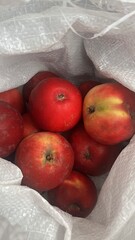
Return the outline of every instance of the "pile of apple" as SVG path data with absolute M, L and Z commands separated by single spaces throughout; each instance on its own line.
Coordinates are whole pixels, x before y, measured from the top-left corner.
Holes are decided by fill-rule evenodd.
M 22 184 L 34 189 L 42 194 L 47 193 L 47 199 L 52 205 L 56 206 L 74 216 L 81 217 L 87 217 L 91 212 L 95 206 L 98 198 L 97 190 L 95 185 L 90 176 L 99 176 L 110 171 L 111 168 L 123 148 L 124 148 L 135 132 L 135 93 L 131 91 L 122 85 L 116 82 L 101 83 L 96 81 L 87 81 L 82 83 L 78 86 L 65 79 L 63 79 L 51 72 L 44 71 L 38 73 L 34 76 L 22 87 L 22 91 L 18 88 L 6 91 L 0 93 L 0 157 L 10 160 L 13 156 L 13 163 L 17 165 L 21 170 L 23 174 Z

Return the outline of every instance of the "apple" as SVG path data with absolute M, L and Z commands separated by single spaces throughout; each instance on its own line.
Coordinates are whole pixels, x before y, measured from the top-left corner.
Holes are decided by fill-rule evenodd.
M 26 137 L 31 134 L 39 131 L 38 127 L 36 125 L 31 117 L 31 115 L 27 112 L 23 114 L 22 114 L 24 129 L 23 134 L 23 138 Z
M 3 101 L 8 103 L 18 111 L 22 114 L 24 111 L 24 106 L 23 97 L 21 91 L 20 92 L 19 88 L 13 88 L 15 89 L 11 89 L 3 92 L 0 92 L 0 101 Z
M 103 174 L 109 171 L 111 168 L 114 162 L 123 148 L 124 147 L 120 144 L 112 145 L 105 145 L 97 142 L 88 135 L 84 128 L 83 124 L 79 124 L 73 129 L 71 135 L 70 133 L 69 141 L 73 149 L 75 157 L 74 165 L 74 169 L 78 170 L 83 173 L 93 176 L 98 176 Z
M 29 100 L 29 97 L 32 90 L 41 80 L 46 79 L 49 77 L 57 77 L 56 74 L 53 73 L 49 71 L 43 71 L 39 72 L 32 77 L 27 83 L 23 85 L 23 90 L 22 90 L 25 103 L 26 102 L 30 101 Z
M 83 106 L 83 120 L 85 129 L 88 134 L 99 143 L 111 145 L 116 144 L 131 138 L 135 132 L 135 93 L 130 90 L 122 85 L 118 83 L 104 83 L 91 89 L 86 95 L 84 99 Z
M 22 139 L 23 135 L 23 121 L 21 115 L 17 110 L 7 103 L 2 101 L 0 101 L 0 157 L 6 157 L 10 155 L 10 154 L 14 152 L 17 146 Z
M 85 96 L 89 90 L 98 85 L 102 83 L 94 80 L 86 80 L 88 81 L 84 81 L 80 83 L 79 88 L 81 92 L 82 96 L 83 100 Z
M 52 77 L 54 78 L 49 78 L 45 80 L 42 80 L 32 91 L 29 100 L 29 105 L 28 105 L 30 113 L 37 125 L 38 126 L 43 130 L 54 132 L 63 132 L 68 130 L 72 128 L 77 124 L 81 117 L 82 113 L 82 97 L 80 92 L 78 88 L 72 83 L 67 80 L 60 78 Z
M 49 202 L 51 204 L 72 215 L 73 216 L 77 217 L 81 217 L 83 218 L 88 216 L 94 208 L 96 204 L 97 200 L 97 190 L 94 183 L 93 182 L 89 177 L 81 173 L 76 171 L 72 171 L 71 173 L 58 187 L 48 191 L 47 195 L 47 199 Z
M 72 148 L 69 142 L 61 135 L 57 133 L 47 132 L 37 132 L 23 139 L 17 148 L 15 158 L 15 162 L 17 166 L 21 169 L 23 176 L 23 184 L 40 192 L 42 192 L 56 187 L 63 182 L 64 179 L 69 175 L 72 170 L 74 162 L 74 153 Z

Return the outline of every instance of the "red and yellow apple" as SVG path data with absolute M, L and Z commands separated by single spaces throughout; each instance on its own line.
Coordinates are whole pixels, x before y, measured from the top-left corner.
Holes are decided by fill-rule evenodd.
M 91 89 L 86 95 L 84 99 L 83 106 L 83 120 L 85 129 L 88 134 L 98 142 L 111 145 L 119 143 L 123 141 L 127 140 L 132 137 L 135 132 L 135 93 L 130 90 L 122 85 L 118 83 L 104 83 Z
M 118 156 L 123 147 L 121 144 L 111 145 L 105 145 L 97 142 L 88 135 L 84 128 L 83 124 L 79 124 L 73 129 L 71 135 L 70 133 L 69 142 L 70 142 L 73 149 L 75 158 L 74 165 L 74 169 L 78 170 L 83 173 L 93 176 L 98 176 L 103 174 L 109 171 L 111 168 L 114 162 Z
M 46 132 L 37 132 L 39 133 L 34 133 L 23 139 L 17 148 L 15 158 L 15 162 L 17 166 L 21 169 L 23 176 L 23 184 L 24 184 L 40 192 L 42 192 L 56 187 L 63 182 L 65 178 L 69 175 L 72 170 L 74 162 L 74 153 L 72 148 L 69 142 L 61 135 L 56 133 Z
M 77 124 L 80 119 L 82 112 L 82 97 L 80 92 L 78 88 L 73 84 L 67 80 L 61 78 L 57 78 L 55 77 L 53 78 L 49 78 L 45 80 L 42 80 L 32 91 L 29 100 L 29 109 L 30 113 L 34 120 L 37 125 L 40 128 L 47 131 L 58 132 L 63 132 L 68 130 L 72 128 Z
M 0 101 L 0 157 L 6 157 L 10 155 L 10 154 L 14 152 L 17 146 L 22 139 L 23 137 L 23 121 L 21 115 L 17 110 L 7 103 L 2 101 Z
M 72 215 L 73 216 L 77 217 L 81 217 L 83 218 L 88 216 L 94 208 L 96 204 L 97 200 L 97 190 L 92 180 L 85 175 L 81 173 L 76 171 L 72 171 L 70 175 L 62 182 L 63 183 L 56 188 L 55 188 L 49 191 L 48 192 L 48 198 L 47 198 L 50 203 L 51 204 Z

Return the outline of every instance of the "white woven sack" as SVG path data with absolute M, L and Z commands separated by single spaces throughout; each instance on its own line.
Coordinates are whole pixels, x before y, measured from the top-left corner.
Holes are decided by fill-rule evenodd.
M 107 0 L 65 0 L 29 0 L 25 1 L 21 0 L 0 0 L 0 91 L 6 90 L 23 85 L 36 73 L 41 70 L 49 70 L 55 72 L 64 77 L 77 84 L 93 74 L 93 64 L 95 69 L 95 74 L 114 79 L 135 92 L 135 0 Z M 36 191 L 20 185 L 22 177 L 21 171 L 15 165 L 2 159 L 0 161 L 0 240 L 63 240 L 135 240 L 135 175 L 135 135 L 129 144 L 120 154 L 107 177 L 103 176 L 97 180 L 98 189 L 102 186 L 98 199 L 97 205 L 89 216 L 85 219 L 72 217 L 58 209 L 53 207 L 42 197 Z

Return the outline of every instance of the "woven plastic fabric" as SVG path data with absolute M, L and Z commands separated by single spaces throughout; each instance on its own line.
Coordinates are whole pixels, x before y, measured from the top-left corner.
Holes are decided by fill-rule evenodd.
M 135 4 L 134 0 L 112 0 L 105 0 L 101 1 L 93 0 L 29 0 L 25 1 L 21 0 L 0 0 L 0 91 L 6 90 L 23 85 L 36 73 L 41 70 L 49 70 L 55 72 L 64 77 L 77 84 L 82 81 L 87 77 L 96 74 L 108 78 L 114 79 L 135 92 Z M 53 207 L 39 194 L 35 191 L 29 188 L 20 185 L 22 177 L 21 171 L 14 165 L 2 159 L 0 161 L 0 240 L 38 240 L 85 240 L 89 239 L 96 240 L 134 240 L 135 232 L 135 149 L 135 137 L 133 137 L 128 145 L 120 154 L 108 175 L 100 178 L 97 182 L 100 192 L 97 204 L 93 211 L 86 219 L 74 218 L 58 209 Z

